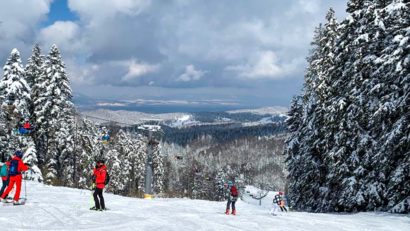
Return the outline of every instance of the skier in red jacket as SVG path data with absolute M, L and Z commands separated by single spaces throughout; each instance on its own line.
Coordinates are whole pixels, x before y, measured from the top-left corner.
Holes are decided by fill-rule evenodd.
M 230 205 L 232 205 L 232 215 L 236 215 L 236 211 L 235 204 L 238 198 L 239 194 L 237 189 L 235 185 L 234 186 L 232 181 L 229 181 L 228 184 L 229 195 L 226 210 L 226 215 L 229 215 L 230 209 Z
M 93 194 L 95 205 L 95 206 L 89 209 L 93 210 L 99 210 L 101 211 L 106 209 L 103 194 L 103 190 L 108 183 L 109 181 L 109 174 L 108 174 L 106 165 L 104 164 L 104 160 L 98 160 L 96 166 L 93 170 L 93 174 L 94 184 L 93 183 L 94 188 L 94 192 Z
M 13 200 L 13 204 L 18 205 L 19 203 L 21 189 L 22 177 L 22 172 L 26 171 L 30 168 L 28 166 L 24 164 L 22 160 L 23 154 L 21 151 L 16 151 L 14 155 L 14 156 L 10 162 L 9 171 L 9 183 L 6 190 L 1 196 L 1 201 L 2 199 L 3 201 L 13 188 L 15 184 L 16 186 L 16 191 Z

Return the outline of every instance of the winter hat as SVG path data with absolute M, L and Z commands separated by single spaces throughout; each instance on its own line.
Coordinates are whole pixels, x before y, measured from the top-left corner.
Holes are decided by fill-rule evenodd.
M 96 162 L 99 163 L 105 164 L 105 162 L 104 158 L 99 158 L 99 160 L 98 158 Z
M 228 181 L 228 186 L 232 186 L 233 184 L 233 182 L 232 181 Z
M 23 153 L 19 150 L 15 152 L 15 156 L 19 157 L 17 158 L 22 158 L 23 157 Z

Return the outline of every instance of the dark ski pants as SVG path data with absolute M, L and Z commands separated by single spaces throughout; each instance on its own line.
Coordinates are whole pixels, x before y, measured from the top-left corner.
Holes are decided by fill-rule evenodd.
M 9 178 L 8 176 L 6 180 L 2 180 L 2 188 L 0 190 L 0 197 L 4 192 L 9 183 Z M 4 196 L 7 198 L 8 195 Z
M 230 205 L 232 204 L 232 210 L 236 210 L 235 207 L 236 200 L 234 200 L 228 199 L 227 206 L 226 210 L 227 208 L 227 210 L 230 209 Z
M 285 211 L 287 212 L 287 210 L 285 206 L 280 206 L 280 208 L 282 212 Z
M 103 194 L 103 189 L 97 188 L 96 188 L 93 194 L 95 205 L 96 209 L 105 209 L 105 206 Z M 101 208 L 100 206 L 101 204 Z

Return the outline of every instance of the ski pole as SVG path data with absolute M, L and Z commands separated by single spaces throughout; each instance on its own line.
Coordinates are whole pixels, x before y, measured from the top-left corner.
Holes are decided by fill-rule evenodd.
M 26 180 L 25 181 L 23 177 L 24 184 L 25 190 L 25 199 L 27 202 L 27 193 Z

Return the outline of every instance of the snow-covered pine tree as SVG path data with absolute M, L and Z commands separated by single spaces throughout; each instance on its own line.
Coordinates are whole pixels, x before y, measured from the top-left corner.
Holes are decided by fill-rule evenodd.
M 345 98 L 345 105 L 339 113 L 345 117 L 339 118 L 339 130 L 336 134 L 336 139 L 337 149 L 333 150 L 342 161 L 338 166 L 340 166 L 336 173 L 341 183 L 339 189 L 334 191 L 339 194 L 339 199 L 334 207 L 341 211 L 352 211 L 365 209 L 365 183 L 367 163 L 364 159 L 366 152 L 369 152 L 372 145 L 373 139 L 368 132 L 368 121 L 369 115 L 368 104 L 370 100 L 369 95 L 364 93 L 373 83 L 370 79 L 370 73 L 373 66 L 372 62 L 376 51 L 371 46 L 375 31 L 372 22 L 374 19 L 374 5 L 369 1 L 357 1 L 358 5 L 354 8 L 350 8 L 348 20 L 342 22 L 341 46 L 337 46 L 336 51 L 340 60 L 346 60 L 339 67 L 342 71 L 340 76 L 344 83 L 345 88 L 340 96 Z
M 215 183 L 214 181 L 215 187 L 215 200 L 220 201 L 226 200 L 225 199 L 225 184 L 227 184 L 227 178 L 228 178 L 225 172 L 223 169 L 219 169 L 215 177 Z
M 25 78 L 27 83 L 30 87 L 32 91 L 31 92 L 31 97 L 33 101 L 35 100 L 38 93 L 36 87 L 38 86 L 39 82 L 40 75 L 41 75 L 44 62 L 44 57 L 41 53 L 41 49 L 37 43 L 33 48 L 32 50 L 32 54 L 28 60 L 27 64 L 25 68 L 26 75 Z
M 25 72 L 21 60 L 19 51 L 17 49 L 13 49 L 3 69 L 4 73 L 3 77 L 0 82 L 0 102 L 2 103 L 2 107 L 11 110 L 7 110 L 4 112 L 10 116 L 24 116 L 29 115 L 28 108 L 30 101 L 30 88 L 25 79 Z
M 76 117 L 76 121 L 74 133 L 74 149 L 73 158 L 74 172 L 73 181 L 78 182 L 76 186 L 82 188 L 90 188 L 91 184 L 92 174 L 92 169 L 94 168 L 95 164 L 96 157 L 101 153 L 102 147 L 101 143 L 99 140 L 99 131 L 96 125 L 90 121 L 86 119 L 82 119 L 81 117 Z
M 72 94 L 68 77 L 65 71 L 65 66 L 63 62 L 59 51 L 56 45 L 53 44 L 43 66 L 43 71 L 38 79 L 35 88 L 38 94 L 34 103 L 34 113 L 39 136 L 44 140 L 45 148 L 44 152 L 47 163 L 45 167 L 46 179 L 48 183 L 61 184 L 72 184 L 66 180 L 72 177 L 73 170 L 68 170 L 68 175 L 63 175 L 63 170 L 71 165 L 70 155 L 73 151 L 73 135 L 74 113 L 72 101 Z
M 3 139 L 5 142 L 3 153 L 4 155 L 13 153 L 18 145 L 18 141 L 12 131 L 18 127 L 22 119 L 29 116 L 30 94 L 30 88 L 25 80 L 25 72 L 22 65 L 19 52 L 17 49 L 13 49 L 4 67 L 4 73 L 3 77 L 0 81 L 0 101 L 3 112 L 4 132 Z
M 110 176 L 110 183 L 108 188 L 106 189 L 115 194 L 119 194 L 124 193 L 126 186 L 126 182 L 125 184 L 123 176 L 124 177 L 122 173 L 122 161 L 120 153 L 116 149 L 112 149 L 107 152 L 106 157 L 107 155 L 107 165 Z
M 375 1 L 363 0 L 349 0 L 348 5 L 348 17 L 334 30 L 338 35 L 335 43 L 331 42 L 319 43 L 319 50 L 325 51 L 326 44 L 330 45 L 330 53 L 320 53 L 316 48 L 309 61 L 304 92 L 300 99 L 292 103 L 288 124 L 291 134 L 287 142 L 288 166 L 290 174 L 289 196 L 296 209 L 315 211 L 339 211 L 390 210 L 396 212 L 409 212 L 409 187 L 407 183 L 410 175 L 409 146 L 409 56 L 409 2 L 400 0 L 379 0 Z M 314 171 L 309 166 L 319 167 L 318 163 L 325 164 L 326 178 Z M 316 202 L 316 207 L 312 206 L 311 196 L 317 193 L 309 187 L 319 187 L 320 196 Z M 315 110 L 317 106 L 325 108 L 326 113 Z M 322 57 L 331 57 L 324 63 Z M 318 176 L 313 181 L 311 176 Z M 323 121 L 321 125 L 314 122 Z
M 410 38 L 409 30 L 410 26 L 410 2 L 403 0 L 392 0 L 390 1 L 376 1 L 380 6 L 378 17 L 378 23 L 383 30 L 385 35 L 380 42 L 385 46 L 376 62 L 379 68 L 375 71 L 374 75 L 380 78 L 380 85 L 377 86 L 380 99 L 377 109 L 372 118 L 375 123 L 371 126 L 377 125 L 380 136 L 378 144 L 383 144 L 377 149 L 376 156 L 375 170 L 380 172 L 385 177 L 386 183 L 383 192 L 383 201 L 388 205 L 382 204 L 388 209 L 392 208 L 394 212 L 410 213 L 410 207 L 408 203 L 410 199 L 410 159 L 410 115 L 409 111 L 410 105 Z M 407 203 L 407 207 L 403 206 Z
M 299 144 L 287 150 L 289 156 L 288 161 L 290 172 L 289 178 L 295 181 L 290 184 L 289 190 L 289 194 L 296 207 L 311 211 L 317 211 L 318 202 L 323 196 L 320 190 L 325 182 L 326 174 L 326 167 L 323 162 L 324 146 L 324 133 L 320 130 L 324 120 L 324 106 L 323 106 L 326 88 L 326 78 L 324 75 L 325 64 L 329 63 L 328 51 L 324 49 L 323 45 L 327 45 L 335 38 L 325 38 L 325 29 L 331 28 L 330 24 L 335 23 L 333 10 L 330 10 L 328 16 L 328 23 L 326 28 L 319 26 L 316 30 L 311 55 L 308 59 L 309 65 L 305 77 L 305 82 L 304 91 L 301 97 L 301 104 L 295 101 L 293 102 L 292 107 L 301 106 L 301 118 L 293 117 L 287 123 L 297 123 L 300 129 L 287 142 L 292 145 Z M 295 115 L 297 115 L 298 108 L 294 108 L 290 111 L 295 111 Z M 334 36 L 329 30 L 326 36 Z M 293 153 L 296 149 L 299 153 Z M 300 122 L 295 121 L 300 118 Z
M 41 49 L 37 43 L 32 49 L 32 53 L 28 60 L 28 62 L 25 68 L 26 74 L 26 80 L 31 89 L 30 96 L 31 94 L 31 101 L 29 109 L 31 117 L 31 121 L 36 127 L 36 122 L 37 120 L 36 115 L 34 112 L 35 103 L 38 99 L 40 92 L 44 90 L 45 79 L 41 78 L 44 66 L 43 67 L 45 58 L 41 53 Z M 34 132 L 32 135 L 36 147 L 37 153 L 44 153 L 45 144 L 44 143 L 44 138 L 42 134 L 38 132 Z M 41 166 L 43 162 L 43 157 L 40 155 L 37 160 Z M 43 85 L 43 88 L 39 87 Z
M 164 183 L 165 173 L 163 156 L 161 156 L 161 147 L 159 142 L 158 144 L 154 145 L 153 150 L 153 172 L 154 176 L 153 185 L 153 189 L 155 193 L 160 193 L 164 191 Z M 144 145 L 142 144 L 142 140 L 139 140 L 141 144 L 139 150 L 143 151 L 144 149 L 143 150 Z
M 124 194 L 128 194 L 131 190 L 131 188 L 135 189 L 135 180 L 134 176 L 131 176 L 134 172 L 131 171 L 133 166 L 132 163 L 134 160 L 134 155 L 133 143 L 129 136 L 121 129 L 117 134 L 116 138 L 116 142 L 114 148 L 118 151 L 119 155 L 117 156 L 117 160 L 119 162 L 119 166 L 118 171 L 112 174 L 116 175 L 113 180 L 117 182 L 122 186 L 117 189 Z
M 34 181 L 43 182 L 43 177 L 40 169 L 37 165 L 38 161 L 37 159 L 37 155 L 35 145 L 31 137 L 27 137 L 26 140 L 25 144 L 26 148 L 22 150 L 24 151 L 23 162 L 28 164 L 30 165 L 30 169 L 24 174 L 25 179 Z
M 303 193 L 299 193 L 298 190 L 302 187 L 301 184 L 304 184 L 303 180 L 299 178 L 304 173 L 303 156 L 300 148 L 301 144 L 301 133 L 303 118 L 302 100 L 301 96 L 297 96 L 293 98 L 291 104 L 290 109 L 288 113 L 288 118 L 286 121 L 289 131 L 290 135 L 286 141 L 287 147 L 285 150 L 285 154 L 287 158 L 286 162 L 289 170 L 288 179 L 289 183 L 287 195 L 290 203 L 293 207 L 301 209 L 304 202 Z

